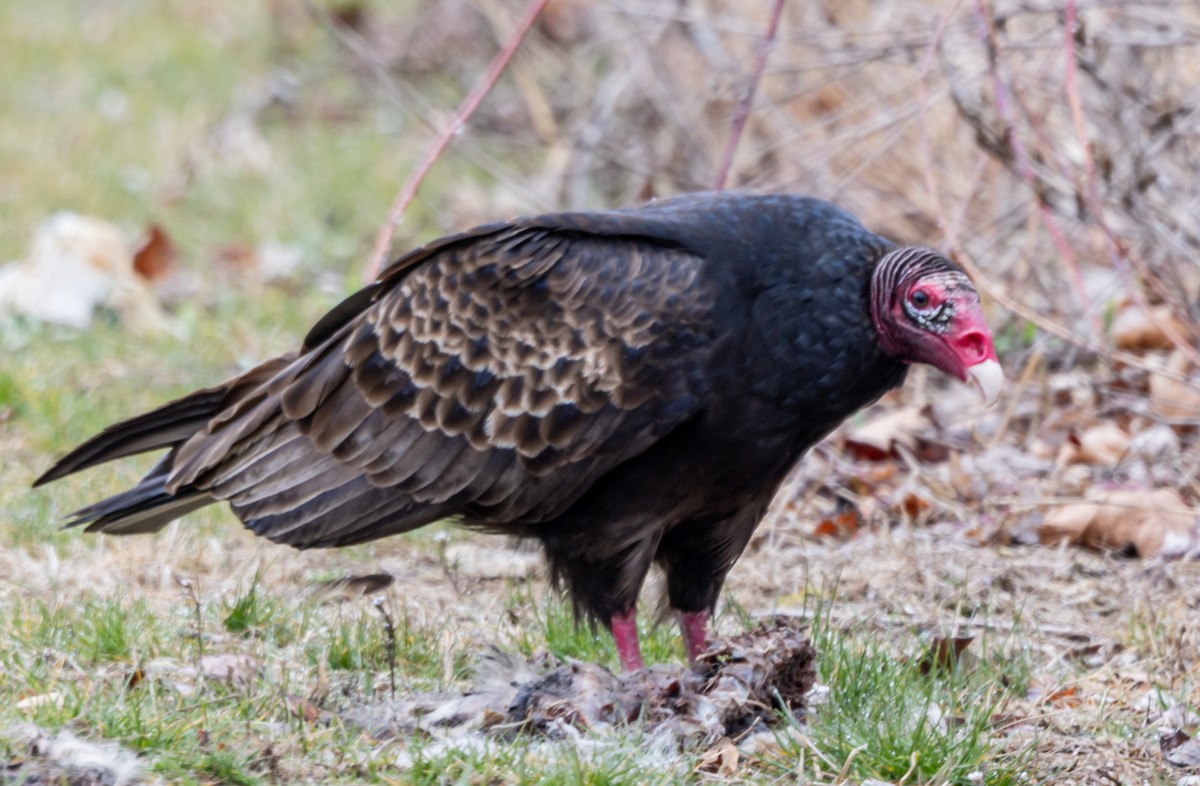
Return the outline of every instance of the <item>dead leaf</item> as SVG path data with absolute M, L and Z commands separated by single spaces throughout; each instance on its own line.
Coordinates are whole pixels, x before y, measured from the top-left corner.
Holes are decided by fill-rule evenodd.
M 591 0 L 550 0 L 537 20 L 538 29 L 551 40 L 561 45 L 577 44 L 588 32 L 589 13 L 592 5 Z
M 728 737 L 724 737 L 702 754 L 696 768 L 700 772 L 711 773 L 724 778 L 733 777 L 737 773 L 739 761 L 739 753 L 736 747 Z
M 259 667 L 259 661 L 254 656 L 237 653 L 222 653 L 218 654 L 205 655 L 200 658 L 200 667 L 203 674 L 206 678 L 218 681 L 224 681 L 236 686 L 248 686 L 257 674 Z
M 928 420 L 921 408 L 913 406 L 900 408 L 871 418 L 862 424 L 850 428 L 845 439 L 845 450 L 853 457 L 860 460 L 879 461 L 894 455 L 897 445 L 912 451 L 916 448 L 915 432 L 927 424 Z
M 917 436 L 914 454 L 918 461 L 924 464 L 940 464 L 946 462 L 954 452 L 949 444 L 935 439 L 927 439 Z
M 285 698 L 285 703 L 289 713 L 307 723 L 312 724 L 329 717 L 329 713 L 322 710 L 309 700 L 299 696 L 288 694 Z
M 1084 461 L 1092 464 L 1113 465 L 1120 461 L 1128 450 L 1131 438 L 1127 432 L 1114 423 L 1101 423 L 1085 431 L 1080 437 L 1080 453 Z
M 916 663 L 919 673 L 927 675 L 934 671 L 943 671 L 951 669 L 958 661 L 961 655 L 973 640 L 973 636 L 965 637 L 936 637 L 923 657 Z
M 491 708 L 485 708 L 481 714 L 480 727 L 485 730 L 490 729 L 506 721 L 507 717 L 505 714 Z
M 931 508 L 930 503 L 922 497 L 912 492 L 908 492 L 903 498 L 896 507 L 897 511 L 903 513 L 908 519 L 913 520 L 917 519 L 920 515 Z
M 132 690 L 144 681 L 146 675 L 142 668 L 135 668 L 126 675 L 125 682 L 125 687 Z
M 1188 508 L 1178 493 L 1170 489 L 1140 490 L 1119 489 L 1091 491 L 1086 495 L 1087 500 L 1054 508 L 1044 518 L 1038 532 L 1040 543 L 1054 545 L 1066 540 L 1072 544 L 1100 551 L 1132 551 L 1143 558 L 1161 556 L 1179 556 L 1200 545 L 1200 530 L 1196 513 Z
M 1160 750 L 1165 760 L 1173 766 L 1184 768 L 1200 768 L 1200 742 L 1181 730 L 1177 729 L 1170 733 L 1161 735 L 1159 740 Z
M 1131 442 L 1131 436 L 1123 429 L 1111 422 L 1103 422 L 1086 429 L 1083 433 L 1064 444 L 1058 456 L 1058 464 L 1065 465 L 1079 463 L 1102 466 L 1114 466 L 1125 456 Z
M 1082 700 L 1078 695 L 1078 689 L 1076 685 L 1052 691 L 1044 697 L 1044 703 L 1058 707 L 1076 708 L 1082 704 Z
M 1200 384 L 1183 382 L 1161 374 L 1154 373 L 1149 378 L 1149 399 L 1156 412 L 1166 418 L 1174 420 L 1200 420 Z M 1184 376 L 1189 370 L 1189 362 L 1182 352 L 1177 350 L 1170 355 L 1165 364 L 1166 370 Z
M 1136 306 L 1127 307 L 1118 313 L 1112 324 L 1112 336 L 1114 344 L 1117 348 L 1125 350 L 1150 350 L 1171 348 L 1173 345 L 1166 331 L 1166 326 L 1173 326 L 1178 334 L 1185 335 L 1184 331 L 1173 315 L 1170 307 L 1163 305 L 1153 308 L 1147 312 Z
M 147 230 L 133 256 L 132 264 L 134 271 L 153 284 L 161 281 L 173 270 L 178 260 L 178 253 L 171 239 L 159 225 L 153 223 Z
M 362 33 L 366 25 L 367 19 L 367 10 L 361 2 L 342 2 L 335 5 L 330 14 L 338 24 L 357 33 Z
M 813 536 L 820 537 L 849 538 L 857 534 L 862 522 L 861 515 L 858 510 L 853 508 L 836 514 L 830 518 L 822 520 L 813 530 Z
M 863 481 L 871 486 L 875 486 L 894 479 L 897 474 L 897 467 L 895 463 L 887 463 L 878 466 L 869 468 L 864 472 L 859 474 Z

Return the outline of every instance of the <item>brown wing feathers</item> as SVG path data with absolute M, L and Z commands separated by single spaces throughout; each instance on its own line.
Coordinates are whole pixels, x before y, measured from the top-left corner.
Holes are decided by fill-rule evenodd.
M 378 283 L 346 300 L 313 328 L 299 357 L 278 358 L 221 388 L 204 391 L 107 431 L 71 454 L 43 478 L 43 482 L 93 464 L 152 447 L 174 446 L 161 468 L 136 488 L 78 514 L 116 531 L 125 512 L 138 518 L 128 526 L 162 525 L 184 507 L 226 498 L 249 528 L 272 539 L 300 546 L 341 545 L 403 531 L 455 513 L 477 524 L 503 529 L 515 519 L 536 520 L 560 511 L 610 467 L 641 450 L 696 411 L 695 368 L 702 364 L 703 342 L 693 342 L 693 356 L 682 355 L 662 337 L 691 330 L 711 306 L 711 294 L 694 286 L 699 261 L 675 248 L 661 248 L 640 238 L 602 238 L 529 226 L 488 227 L 420 249 L 386 270 Z

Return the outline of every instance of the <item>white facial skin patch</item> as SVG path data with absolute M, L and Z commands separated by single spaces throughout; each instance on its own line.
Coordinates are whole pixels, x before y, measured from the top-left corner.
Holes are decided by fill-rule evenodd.
M 974 293 L 969 280 L 963 273 L 956 271 L 947 271 L 922 277 L 920 284 L 937 290 L 943 297 L 942 303 L 924 308 L 918 308 L 908 296 L 903 300 L 902 305 L 906 315 L 922 328 L 931 332 L 942 335 L 948 332 L 956 311 L 956 299 L 959 293 L 965 290 Z

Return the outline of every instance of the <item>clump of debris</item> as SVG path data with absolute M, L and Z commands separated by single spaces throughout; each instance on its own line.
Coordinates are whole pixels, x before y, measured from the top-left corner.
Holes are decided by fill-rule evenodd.
M 31 725 L 23 725 L 0 732 L 0 737 L 9 748 L 23 752 L 11 755 L 0 767 L 0 783 L 27 786 L 130 786 L 135 783 L 144 783 L 141 761 L 136 754 L 113 743 L 96 743 L 78 737 L 66 730 L 51 733 Z M 156 778 L 152 783 L 161 783 Z
M 532 664 L 493 650 L 478 664 L 475 688 L 467 693 L 421 694 L 390 702 L 348 709 L 341 716 L 381 740 L 421 732 L 444 738 L 476 734 L 505 735 L 533 734 L 553 739 L 573 737 L 584 731 L 603 735 L 634 725 L 655 737 L 710 742 L 723 738 L 736 738 L 771 724 L 779 710 L 801 715 L 816 679 L 814 648 L 796 621 L 780 620 L 712 645 L 693 669 L 677 664 L 662 664 L 620 676 L 599 665 L 577 662 L 554 665 L 548 657 Z

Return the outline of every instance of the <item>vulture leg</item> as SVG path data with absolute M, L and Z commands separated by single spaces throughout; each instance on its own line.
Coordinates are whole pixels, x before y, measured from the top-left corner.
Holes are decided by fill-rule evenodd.
M 642 669 L 644 665 L 640 650 L 636 620 L 636 611 L 633 607 L 623 612 L 615 613 L 611 616 L 609 624 L 623 672 L 632 672 Z
M 737 511 L 729 518 L 692 520 L 683 522 L 666 532 L 654 558 L 666 574 L 668 603 L 677 614 L 690 665 L 695 665 L 696 659 L 708 647 L 707 628 L 728 571 L 749 541 L 755 525 L 765 511 L 771 495 L 764 495 L 761 499 Z
M 643 668 L 636 622 L 637 597 L 650 566 L 660 535 L 655 532 L 648 537 L 615 547 L 595 538 L 580 538 L 581 546 L 570 539 L 560 540 L 559 532 L 543 541 L 553 584 L 566 590 L 573 601 L 576 614 L 607 626 L 612 634 L 623 672 L 632 672 Z M 591 520 L 581 516 L 570 523 L 589 524 Z M 590 545 L 592 553 L 583 550 Z
M 707 635 L 707 624 L 710 613 L 706 610 L 691 612 L 679 612 L 678 617 L 681 630 L 687 652 L 689 663 L 694 666 L 698 657 L 707 647 L 708 642 Z

